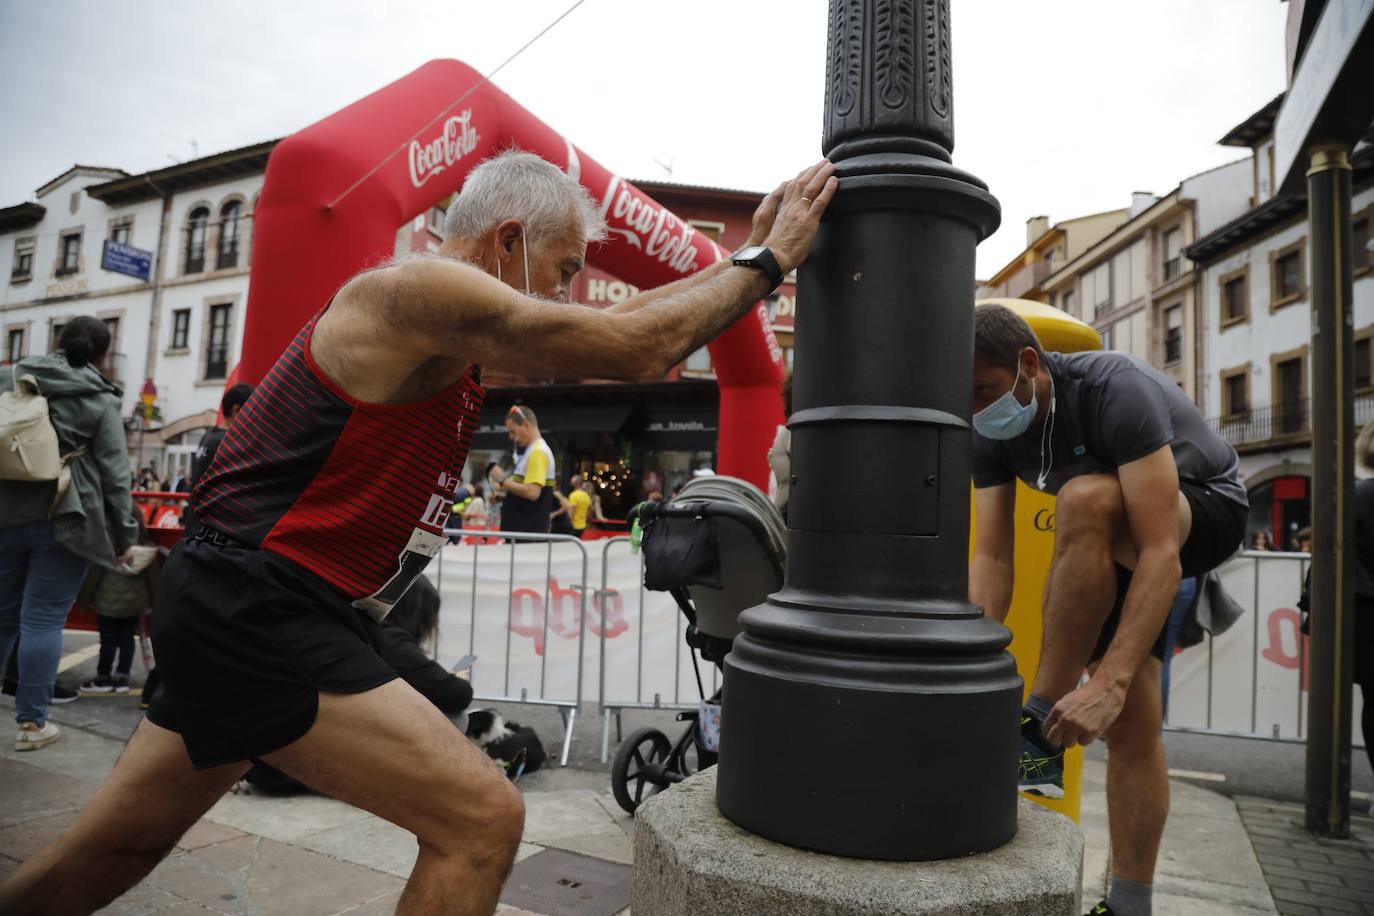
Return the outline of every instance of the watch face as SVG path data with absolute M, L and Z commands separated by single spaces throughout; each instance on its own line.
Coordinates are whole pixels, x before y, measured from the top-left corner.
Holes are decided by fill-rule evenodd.
M 761 252 L 765 250 L 764 246 L 751 246 L 737 252 L 733 259 L 736 261 L 747 261 L 756 258 Z

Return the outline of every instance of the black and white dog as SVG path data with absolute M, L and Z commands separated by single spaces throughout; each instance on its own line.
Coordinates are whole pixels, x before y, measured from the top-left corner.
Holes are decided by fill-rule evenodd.
M 532 772 L 541 768 L 548 758 L 545 749 L 533 729 L 505 719 L 495 710 L 484 709 L 469 711 L 466 734 L 469 739 L 506 770 L 512 781 L 516 780 L 524 773 Z

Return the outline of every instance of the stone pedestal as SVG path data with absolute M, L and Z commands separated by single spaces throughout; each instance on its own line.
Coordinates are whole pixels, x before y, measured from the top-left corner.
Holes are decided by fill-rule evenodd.
M 637 916 L 890 916 L 909 914 L 952 916 L 1079 916 L 1084 841 L 1080 829 L 1068 818 L 1020 799 L 1015 839 L 992 851 L 955 860 L 896 862 L 835 857 L 781 845 L 746 832 L 722 816 L 715 805 L 716 771 L 713 767 L 647 801 L 635 814 L 633 913 Z M 913 829 L 941 830 L 941 825 L 913 825 Z

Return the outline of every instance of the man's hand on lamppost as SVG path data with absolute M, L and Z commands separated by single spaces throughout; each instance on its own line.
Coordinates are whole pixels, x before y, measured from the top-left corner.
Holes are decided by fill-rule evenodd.
M 834 177 L 834 165 L 827 160 L 823 160 L 782 185 L 776 213 L 762 243 L 770 249 L 785 274 L 795 269 L 803 263 L 815 238 L 821 217 L 838 186 L 838 179 Z M 759 228 L 761 219 L 766 219 L 765 209 L 779 192 L 775 190 L 760 207 L 754 218 L 755 232 Z
M 1066 748 L 1077 744 L 1088 745 L 1116 721 L 1123 708 L 1128 687 L 1094 676 L 1083 685 L 1066 695 L 1055 704 L 1043 727 L 1043 734 L 1049 741 Z

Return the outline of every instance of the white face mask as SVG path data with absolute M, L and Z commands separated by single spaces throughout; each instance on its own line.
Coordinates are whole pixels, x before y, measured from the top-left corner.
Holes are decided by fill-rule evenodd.
M 524 272 L 525 286 L 524 291 L 526 295 L 530 295 L 529 282 L 528 250 L 528 245 L 523 223 L 521 227 L 522 252 Z M 501 265 L 499 256 L 496 263 L 498 281 L 502 280 Z

